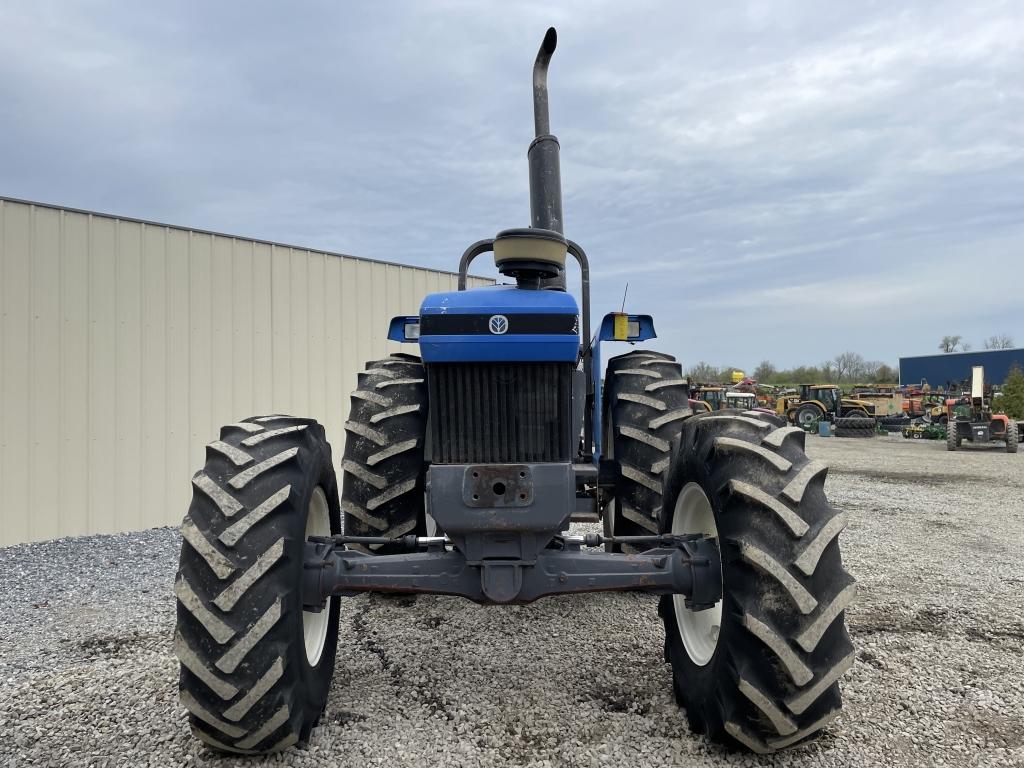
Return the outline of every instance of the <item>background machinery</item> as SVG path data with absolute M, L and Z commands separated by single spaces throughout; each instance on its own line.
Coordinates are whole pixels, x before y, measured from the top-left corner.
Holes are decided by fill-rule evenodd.
M 830 384 L 803 384 L 798 387 L 796 394 L 780 395 L 776 402 L 776 413 L 783 416 L 790 422 L 805 428 L 821 420 L 834 421 L 843 418 L 854 418 L 873 421 L 875 405 L 868 401 L 850 397 L 844 397 L 840 387 Z
M 987 388 L 985 384 L 983 366 L 972 366 L 970 395 L 948 401 L 947 446 L 948 451 L 954 451 L 961 447 L 963 440 L 973 443 L 985 444 L 995 441 L 1003 442 L 1008 453 L 1018 452 L 1018 424 L 1004 414 L 993 414 L 991 408 L 991 388 Z
M 700 385 L 693 387 L 691 393 L 691 405 L 696 413 L 720 410 L 726 407 L 726 388 L 718 385 Z
M 459 264 L 459 291 L 426 295 L 418 315 L 393 319 L 388 338 L 418 345 L 419 355 L 399 354 L 368 363 L 352 395 L 339 492 L 332 450 L 320 425 L 311 419 L 274 414 L 229 423 L 209 446 L 182 529 L 175 650 L 180 661 L 180 696 L 195 736 L 219 751 L 267 754 L 307 740 L 325 709 L 334 668 L 346 661 L 337 651 L 339 617 L 360 593 L 457 595 L 484 604 L 528 603 L 547 595 L 612 590 L 637 590 L 658 595 L 674 692 L 693 729 L 718 742 L 759 752 L 781 749 L 814 736 L 840 712 L 839 680 L 855 659 L 843 616 L 856 588 L 842 564 L 837 537 L 846 520 L 824 497 L 825 465 L 806 459 L 803 432 L 764 412 L 728 410 L 692 415 L 687 382 L 673 356 L 643 349 L 602 360 L 607 342 L 643 342 L 656 336 L 650 316 L 610 313 L 591 331 L 588 260 L 582 247 L 563 235 L 558 142 L 549 129 L 547 68 L 557 40 L 552 28 L 541 45 L 533 71 L 535 134 L 528 152 L 532 226 L 507 230 L 469 246 Z M 473 259 L 488 251 L 511 284 L 464 290 Z M 604 533 L 569 534 L 570 521 L 582 512 L 602 520 Z M 580 263 L 580 304 L 565 288 L 566 255 Z
M 758 407 L 757 397 L 754 392 L 748 392 L 733 390 L 728 390 L 725 394 L 725 407 L 730 409 L 747 410 L 753 410 Z

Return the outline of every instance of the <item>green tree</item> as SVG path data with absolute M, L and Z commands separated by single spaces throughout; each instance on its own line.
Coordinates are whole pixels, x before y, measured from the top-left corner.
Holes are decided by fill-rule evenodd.
M 1024 419 L 1024 373 L 1018 365 L 1014 365 L 1002 387 L 1002 396 L 993 399 L 993 410 L 1005 414 L 1014 419 Z
M 755 369 L 753 373 L 753 378 L 758 381 L 764 383 L 769 383 L 775 378 L 777 371 L 773 363 L 768 360 L 762 360 Z
M 707 362 L 702 360 L 688 369 L 686 373 L 689 378 L 695 383 L 706 384 L 717 381 L 718 369 Z
M 896 369 L 886 364 L 882 363 L 876 365 L 873 378 L 874 382 L 882 384 L 898 383 L 898 373 Z
M 727 384 L 731 382 L 733 372 L 743 370 L 733 366 L 726 366 L 718 370 L 717 381 Z

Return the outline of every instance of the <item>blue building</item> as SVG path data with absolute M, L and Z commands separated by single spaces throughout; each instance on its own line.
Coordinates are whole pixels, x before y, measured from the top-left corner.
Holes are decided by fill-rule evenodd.
M 899 377 L 901 385 L 919 384 L 926 380 L 933 388 L 940 387 L 948 388 L 949 383 L 956 384 L 970 379 L 972 366 L 984 365 L 986 382 L 996 384 L 1004 382 L 1013 366 L 1018 364 L 1024 371 L 1024 347 L 1015 349 L 974 351 L 955 353 L 944 353 L 911 357 L 901 357 L 899 361 Z

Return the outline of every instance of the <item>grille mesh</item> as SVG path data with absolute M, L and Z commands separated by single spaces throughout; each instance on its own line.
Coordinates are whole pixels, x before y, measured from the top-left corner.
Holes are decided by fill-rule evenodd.
M 436 463 L 509 463 L 570 461 L 571 454 L 571 363 L 436 363 L 427 365 L 430 408 L 431 462 Z

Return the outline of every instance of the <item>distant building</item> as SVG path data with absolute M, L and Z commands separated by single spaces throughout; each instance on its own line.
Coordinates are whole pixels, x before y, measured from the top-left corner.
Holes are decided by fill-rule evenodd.
M 927 381 L 933 389 L 959 383 L 970 378 L 972 366 L 984 365 L 986 382 L 997 384 L 1004 382 L 1014 364 L 1018 365 L 1024 370 L 1024 347 L 1014 349 L 988 350 L 954 353 L 942 353 L 923 356 L 903 357 L 899 359 L 899 379 L 901 385 L 914 385 Z

